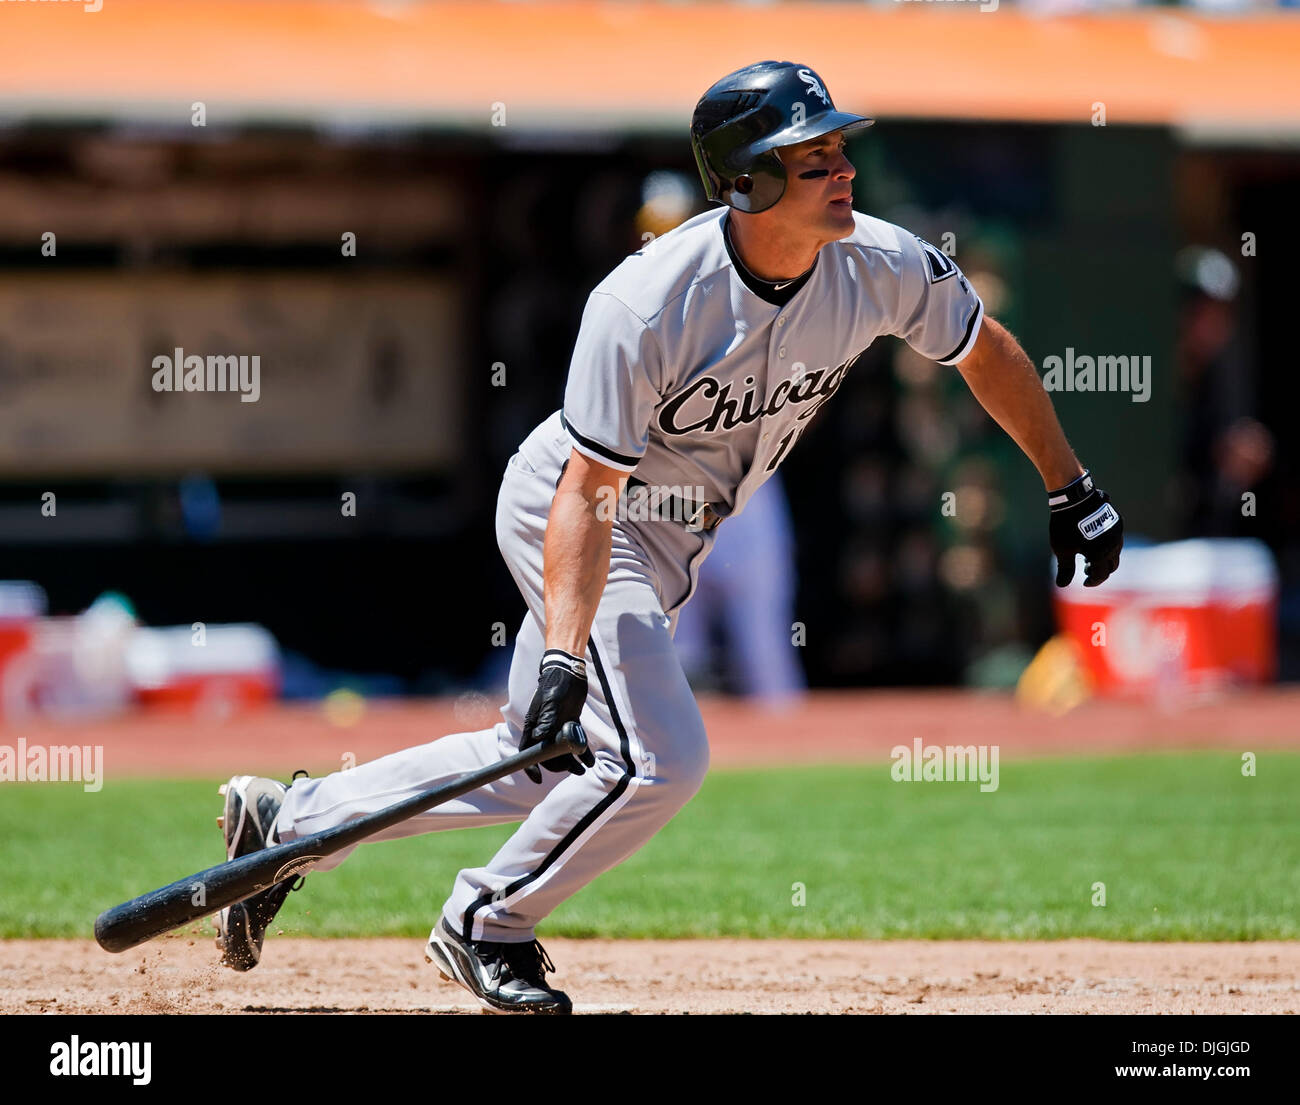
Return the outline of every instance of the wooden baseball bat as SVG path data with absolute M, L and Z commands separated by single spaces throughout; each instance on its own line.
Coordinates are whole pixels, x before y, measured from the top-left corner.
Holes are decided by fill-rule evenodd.
M 102 912 L 93 927 L 98 944 L 108 952 L 121 952 L 247 898 L 301 872 L 314 861 L 355 844 L 410 817 L 504 777 L 568 752 L 579 756 L 588 745 L 580 723 L 567 723 L 556 740 L 545 742 L 409 798 L 384 809 L 323 831 L 280 844 L 211 867 Z

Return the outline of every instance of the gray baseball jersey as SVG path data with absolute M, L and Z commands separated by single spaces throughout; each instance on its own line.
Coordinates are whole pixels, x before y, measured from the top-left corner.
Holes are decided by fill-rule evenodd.
M 580 327 L 562 408 L 530 433 L 506 468 L 497 503 L 496 533 L 500 550 L 529 609 L 515 641 L 503 720 L 488 728 L 453 735 L 318 779 L 299 780 L 288 792 L 276 826 L 282 841 L 334 826 L 517 750 L 545 644 L 544 543 L 554 493 L 572 448 L 653 485 L 700 488 L 703 499 L 734 513 L 781 463 L 816 410 L 831 397 L 861 353 L 881 334 L 899 334 L 921 353 L 944 363 L 960 362 L 975 343 L 984 308 L 951 259 L 899 227 L 858 214 L 853 236 L 823 247 L 812 270 L 798 279 L 769 284 L 746 272 L 730 247 L 723 210 L 694 218 L 624 261 L 591 295 Z M 614 519 L 608 576 L 587 643 L 588 696 L 581 718 L 597 763 L 582 776 L 545 773 L 542 786 L 515 775 L 403 822 L 374 839 L 466 826 L 518 821 L 519 827 L 484 867 L 462 870 L 441 912 L 468 939 L 531 941 L 537 923 L 581 887 L 643 846 L 697 790 L 708 766 L 708 746 L 703 721 L 672 644 L 677 612 L 695 587 L 698 568 L 719 532 L 693 531 L 676 520 Z M 322 871 L 343 861 L 346 851 L 317 864 Z
M 806 277 L 774 285 L 755 280 L 733 254 L 724 209 L 698 215 L 626 259 L 591 294 L 584 313 L 564 395 L 563 420 L 576 450 L 652 485 L 703 487 L 706 500 L 736 511 L 788 455 L 816 411 L 830 399 L 863 351 L 882 334 L 902 337 L 921 354 L 945 364 L 957 364 L 974 346 L 983 315 L 982 303 L 954 262 L 938 249 L 895 225 L 858 213 L 854 234 L 824 247 Z

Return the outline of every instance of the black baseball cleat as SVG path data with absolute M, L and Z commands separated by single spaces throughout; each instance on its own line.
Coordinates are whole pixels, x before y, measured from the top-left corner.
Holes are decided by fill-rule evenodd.
M 225 798 L 225 814 L 217 819 L 225 834 L 228 861 L 275 844 L 273 827 L 288 787 L 274 780 L 251 776 L 235 776 L 218 790 Z M 222 953 L 222 964 L 239 972 L 250 970 L 259 963 L 265 933 L 290 891 L 302 885 L 302 879 L 288 878 L 219 912 L 215 919 L 217 930 L 216 946 Z
M 434 964 L 445 979 L 459 983 L 472 993 L 488 1012 L 498 1013 L 567 1014 L 572 1013 L 572 1003 L 566 994 L 548 987 L 545 982 L 545 973 L 556 969 L 539 942 L 505 943 L 486 941 L 464 941 L 442 917 L 431 933 L 425 954 L 426 960 Z

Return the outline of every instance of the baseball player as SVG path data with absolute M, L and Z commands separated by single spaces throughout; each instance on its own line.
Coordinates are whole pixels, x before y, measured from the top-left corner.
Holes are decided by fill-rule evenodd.
M 854 211 L 845 137 L 874 121 L 836 109 L 821 77 L 805 65 L 767 60 L 734 72 L 709 88 L 694 110 L 690 139 L 708 198 L 723 205 L 689 220 L 623 261 L 589 295 L 573 355 L 561 408 L 530 432 L 508 463 L 499 492 L 495 527 L 500 550 L 529 608 L 517 635 L 502 720 L 488 729 L 451 735 L 335 774 L 292 783 L 236 775 L 225 788 L 224 830 L 230 857 L 338 825 L 555 736 L 567 721 L 581 720 L 590 745 L 582 760 L 567 754 L 430 810 L 370 840 L 485 824 L 519 823 L 514 833 L 483 866 L 460 871 L 427 943 L 426 958 L 491 1011 L 567 1014 L 571 1000 L 546 982 L 553 966 L 535 937 L 536 927 L 558 904 L 639 849 L 697 792 L 710 758 L 701 716 L 673 649 L 674 628 L 718 529 L 776 471 L 869 344 L 883 335 L 899 335 L 921 354 L 960 369 L 972 392 L 1038 468 L 1048 492 L 1050 543 L 1058 558 L 1057 585 L 1068 584 L 1082 553 L 1088 586 L 1102 583 L 1118 564 L 1123 529 L 1120 515 L 1074 457 L 1031 361 L 1008 332 L 985 314 L 981 300 L 951 258 L 904 229 Z M 218 943 L 227 966 L 246 971 L 260 959 L 263 935 L 291 887 L 288 880 L 220 914 Z M 319 861 L 317 871 L 336 866 L 345 853 Z

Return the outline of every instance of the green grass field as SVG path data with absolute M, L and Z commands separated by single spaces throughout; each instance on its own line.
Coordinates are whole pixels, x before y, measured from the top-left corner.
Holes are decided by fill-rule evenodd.
M 567 902 L 544 925 L 543 935 L 639 937 L 1099 938 L 1149 940 L 1240 940 L 1300 937 L 1299 753 L 1261 753 L 1255 777 L 1244 777 L 1235 753 L 1179 753 L 1094 760 L 1048 759 L 1002 764 L 999 791 L 983 794 L 971 783 L 893 783 L 885 765 L 714 772 L 693 802 L 641 852 Z M 215 782 L 110 781 L 99 794 L 85 794 L 77 784 L 7 784 L 0 788 L 0 937 L 88 937 L 99 910 L 221 860 Z M 298 935 L 329 936 L 426 935 L 459 867 L 482 865 L 510 830 L 506 827 L 437 834 L 362 848 L 337 871 L 312 876 L 281 912 L 278 926 Z M 1092 904 L 1096 882 L 1105 883 L 1105 907 Z

